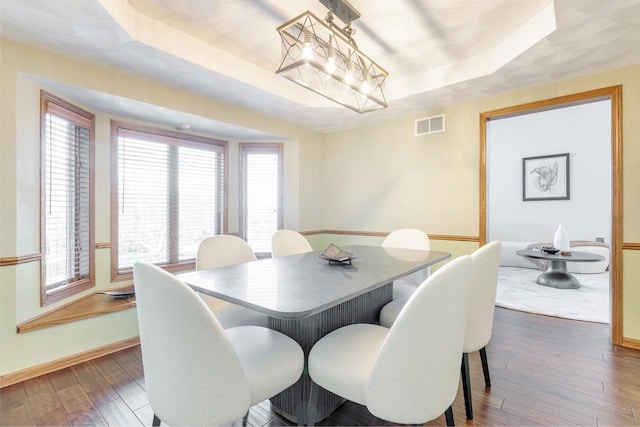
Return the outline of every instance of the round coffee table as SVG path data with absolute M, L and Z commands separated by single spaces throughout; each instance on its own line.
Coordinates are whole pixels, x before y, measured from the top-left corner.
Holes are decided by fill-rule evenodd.
M 580 284 L 577 278 L 567 271 L 567 262 L 596 262 L 604 260 L 603 256 L 595 254 L 583 252 L 572 251 L 571 255 L 549 254 L 537 250 L 529 249 L 523 249 L 516 252 L 519 256 L 541 259 L 551 261 L 550 267 L 544 272 L 537 277 L 536 283 L 543 286 L 564 289 L 576 289 L 580 288 Z

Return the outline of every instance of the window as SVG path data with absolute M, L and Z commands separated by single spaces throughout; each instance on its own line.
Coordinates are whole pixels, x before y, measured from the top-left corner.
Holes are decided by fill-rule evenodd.
M 41 255 L 41 306 L 46 305 L 94 286 L 94 236 L 93 232 L 94 216 L 93 189 L 95 116 L 47 92 L 41 91 Z
M 273 233 L 282 227 L 282 208 L 283 144 L 251 144 L 245 143 L 239 145 L 240 157 L 241 192 L 240 227 L 242 236 L 249 244 L 256 254 L 267 254 L 271 252 L 271 237 Z
M 151 262 L 173 271 L 194 267 L 194 261 L 199 243 L 209 235 L 225 233 L 226 195 L 225 191 L 226 155 L 226 142 L 213 139 L 112 121 L 112 181 L 112 218 L 111 222 L 112 280 L 130 278 L 133 265 L 137 261 Z

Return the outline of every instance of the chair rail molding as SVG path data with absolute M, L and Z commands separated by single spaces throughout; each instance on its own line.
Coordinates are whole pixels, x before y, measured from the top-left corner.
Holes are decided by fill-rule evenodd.
M 10 257 L 0 258 L 0 267 L 16 265 L 20 264 L 33 262 L 41 260 L 41 256 L 40 252 L 35 254 L 31 254 L 22 256 Z

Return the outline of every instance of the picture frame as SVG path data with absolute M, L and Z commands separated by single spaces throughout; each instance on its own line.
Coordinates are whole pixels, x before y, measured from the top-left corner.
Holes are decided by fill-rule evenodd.
M 523 201 L 570 200 L 570 153 L 548 155 L 522 158 L 522 169 Z

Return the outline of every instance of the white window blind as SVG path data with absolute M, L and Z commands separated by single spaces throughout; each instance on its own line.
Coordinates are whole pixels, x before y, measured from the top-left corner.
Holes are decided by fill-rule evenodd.
M 281 193 L 282 145 L 242 144 L 243 160 L 243 217 L 242 221 L 243 227 L 243 235 L 255 253 L 271 253 L 271 238 L 274 232 L 281 228 Z
M 46 304 L 60 299 L 92 285 L 93 249 L 93 237 L 91 231 L 93 211 L 92 206 L 91 151 L 93 116 L 48 94 L 43 94 L 43 142 L 42 146 L 43 166 L 42 192 L 43 196 L 42 217 L 43 271 L 42 303 Z M 68 109 L 78 110 L 82 115 Z
M 223 214 L 224 165 L 222 155 L 215 152 L 186 147 L 179 147 L 179 198 L 178 203 L 180 208 L 179 223 L 179 259 L 194 259 L 199 245 L 202 240 L 210 235 L 223 233 Z
M 224 191 L 224 148 L 219 145 L 192 142 L 185 139 L 137 130 L 119 128 L 117 139 L 118 179 L 117 192 L 117 268 L 118 272 L 129 271 L 135 262 L 144 261 L 166 266 L 170 266 L 193 261 L 199 244 L 206 236 L 223 233 Z

